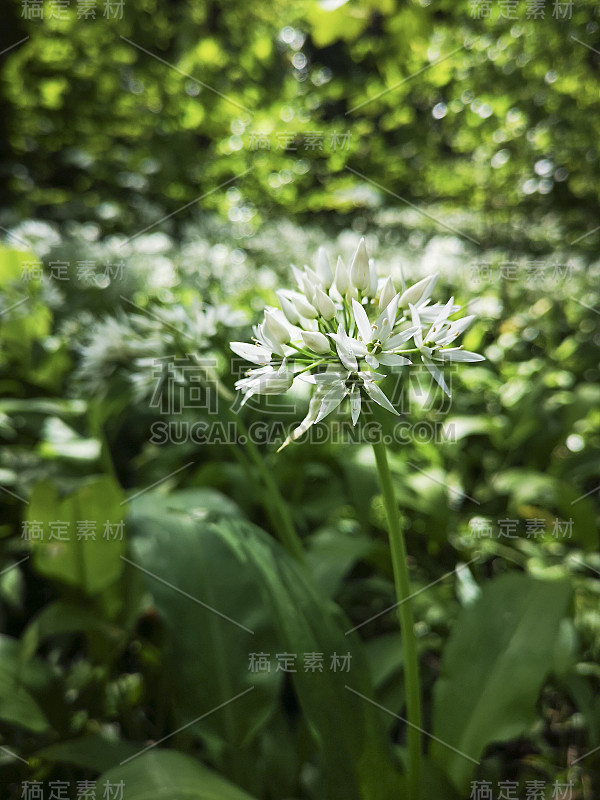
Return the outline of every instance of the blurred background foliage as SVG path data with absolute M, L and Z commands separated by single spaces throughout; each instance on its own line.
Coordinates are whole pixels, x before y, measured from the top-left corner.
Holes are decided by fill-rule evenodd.
M 234 381 L 227 342 L 246 338 L 261 309 L 289 279 L 289 263 L 312 263 L 318 245 L 347 259 L 363 233 L 382 273 L 412 279 L 440 271 L 439 298 L 453 295 L 479 317 L 465 338 L 465 347 L 486 354 L 487 361 L 453 373 L 450 406 L 414 378 L 404 384 L 400 401 L 407 435 L 391 448 L 396 487 L 406 518 L 428 729 L 482 763 L 458 762 L 447 749 L 428 748 L 428 797 L 467 798 L 470 780 L 516 780 L 521 799 L 530 780 L 573 782 L 572 800 L 598 795 L 599 755 L 600 731 L 598 498 L 600 429 L 599 216 L 598 8 L 594 2 L 574 2 L 570 19 L 559 18 L 547 2 L 544 18 L 529 18 L 525 2 L 506 20 L 493 2 L 491 19 L 479 18 L 476 4 L 443 2 L 139 2 L 125 3 L 122 18 L 77 19 L 74 3 L 64 18 L 26 19 L 18 2 L 6 7 L 0 39 L 1 61 L 0 169 L 5 183 L 0 218 L 5 241 L 0 252 L 0 479 L 3 503 L 0 578 L 0 722 L 2 779 L 8 798 L 20 797 L 24 780 L 127 780 L 128 798 L 338 798 L 386 798 L 400 793 L 405 731 L 400 721 L 346 695 L 343 681 L 395 713 L 403 715 L 402 657 L 397 628 L 383 510 L 369 445 L 299 444 L 274 455 L 289 426 L 303 415 L 307 396 L 249 403 L 242 417 L 265 437 L 258 447 L 282 489 L 307 550 L 307 575 L 276 543 L 266 495 L 237 441 L 151 440 L 157 424 L 211 422 L 209 399 L 177 414 L 155 403 L 168 359 L 208 359 L 229 389 Z M 253 629 L 252 652 L 352 650 L 354 664 L 348 676 L 250 674 L 244 637 L 136 568 L 135 563 Z M 23 523 L 83 517 L 102 525 L 125 519 L 124 540 L 43 544 L 23 538 Z M 219 703 L 251 688 L 226 714 L 207 717 L 139 758 L 119 764 Z M 194 393 L 181 373 L 183 397 Z
M 490 4 L 490 20 L 481 10 L 486 3 L 359 1 L 324 3 L 161 2 L 141 0 L 118 20 L 104 17 L 99 4 L 96 19 L 78 19 L 74 9 L 63 19 L 52 18 L 49 3 L 43 20 L 23 19 L 19 3 L 8 6 L 2 35 L 7 47 L 25 35 L 30 39 L 4 58 L 2 92 L 6 140 L 2 167 L 16 219 L 42 214 L 45 219 L 95 221 L 106 233 L 144 226 L 211 191 L 201 207 L 225 213 L 247 235 L 276 213 L 305 220 L 316 212 L 339 223 L 339 214 L 370 217 L 380 206 L 393 205 L 393 195 L 443 211 L 448 222 L 464 214 L 483 242 L 538 240 L 538 247 L 580 235 L 597 224 L 599 172 L 597 145 L 600 123 L 597 100 L 598 28 L 595 2 L 574 2 L 569 16 L 549 2 L 542 18 L 523 2 L 504 14 L 498 3 Z M 233 198 L 214 187 L 249 169 Z M 183 218 L 177 217 L 164 229 L 176 232 Z M 348 171 L 348 167 L 367 176 L 371 183 Z M 540 224 L 545 223 L 543 236 L 534 236 Z

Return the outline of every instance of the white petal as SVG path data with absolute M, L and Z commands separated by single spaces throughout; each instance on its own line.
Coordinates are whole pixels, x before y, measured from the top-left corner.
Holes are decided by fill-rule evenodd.
M 455 340 L 458 336 L 462 334 L 475 318 L 475 315 L 470 315 L 451 323 L 447 331 L 436 341 L 442 346 L 448 344 Z
M 378 357 L 380 363 L 389 366 L 398 366 L 409 365 L 412 363 L 409 359 L 399 355 L 393 353 L 383 352 Z
M 446 307 L 438 303 L 431 306 L 419 306 L 419 315 L 423 323 L 433 323 L 437 318 L 441 309 Z M 450 316 L 461 310 L 461 305 L 455 304 L 451 306 L 447 316 Z
M 368 353 L 365 343 L 354 338 L 348 337 L 345 344 L 347 350 L 353 354 L 357 356 L 364 357 Z
M 314 319 L 319 315 L 317 310 L 308 301 L 301 293 L 294 293 L 291 299 L 298 313 L 303 317 L 310 319 Z
M 381 373 L 369 371 L 362 371 L 357 374 L 364 381 L 378 381 L 382 380 L 387 377 L 386 375 Z
M 415 334 L 421 329 L 415 326 L 414 326 L 396 334 L 388 339 L 385 345 L 387 351 L 392 351 L 399 347 L 400 345 L 405 343 Z
M 372 355 L 372 354 L 368 354 L 365 356 L 365 360 L 369 366 L 375 369 L 377 369 L 379 365 L 379 363 L 378 358 Z
M 286 392 L 292 386 L 294 375 L 292 371 L 285 369 L 271 372 L 256 376 L 254 380 L 252 375 L 247 380 L 252 382 L 249 387 L 252 392 L 260 394 L 281 394 Z
M 331 386 L 338 382 L 345 382 L 349 373 L 347 372 L 329 368 L 326 372 L 314 374 L 312 377 L 312 382 L 319 386 L 323 387 L 323 390 L 328 390 L 328 385 Z
M 291 269 L 299 289 L 301 292 L 303 291 L 302 286 L 303 279 L 305 275 L 292 264 Z
M 364 308 L 360 303 L 353 299 L 352 302 L 352 306 L 359 333 L 365 343 L 372 341 L 373 330 L 369 322 L 368 317 Z
M 438 384 L 450 398 L 450 392 L 446 384 L 442 374 L 440 370 L 431 360 L 424 356 L 422 356 L 422 359 L 430 373 Z
M 420 348 L 422 346 L 423 342 L 421 326 L 421 321 L 417 309 L 411 304 L 409 305 L 413 326 L 417 328 L 414 334 L 414 339 L 416 346 Z
M 427 339 L 435 335 L 443 324 L 447 322 L 448 318 L 451 314 L 454 307 L 454 299 L 452 296 L 449 301 L 445 305 L 440 308 L 438 315 L 432 324 L 430 332 L 428 335 Z
M 361 396 L 360 392 L 356 386 L 352 390 L 350 394 L 350 404 L 352 424 L 356 425 L 360 414 L 361 408 Z
M 399 416 L 399 413 L 393 406 L 381 389 L 374 383 L 366 380 L 363 385 L 367 393 L 374 401 L 387 410 Z
M 351 371 L 354 371 L 358 369 L 358 365 L 356 357 L 351 350 L 350 347 L 352 341 L 349 337 L 340 323 L 337 334 L 332 333 L 328 334 L 336 343 L 336 347 L 340 360 L 345 367 Z
M 450 348 L 438 351 L 436 354 L 437 357 L 445 361 L 456 362 L 476 362 L 486 360 L 484 356 L 470 351 L 463 350 L 459 348 Z
M 396 295 L 380 315 L 377 320 L 376 324 L 377 328 L 376 335 L 379 340 L 383 342 L 389 337 L 395 324 L 399 299 L 400 295 Z
M 325 417 L 334 411 L 339 406 L 346 395 L 347 391 L 344 384 L 342 383 L 333 387 L 325 396 L 322 400 L 318 415 L 315 422 L 320 422 Z
M 271 353 L 263 347 L 247 343 L 239 342 L 231 342 L 230 345 L 231 350 L 238 355 L 246 360 L 259 365 L 265 365 L 269 363 L 271 358 Z
M 306 274 L 302 276 L 300 288 L 302 292 L 310 303 L 314 305 L 314 296 L 316 287 L 311 278 Z
M 256 327 L 255 332 L 255 338 L 269 350 L 280 355 L 284 354 L 282 346 L 278 339 L 271 335 L 271 331 L 264 322 Z

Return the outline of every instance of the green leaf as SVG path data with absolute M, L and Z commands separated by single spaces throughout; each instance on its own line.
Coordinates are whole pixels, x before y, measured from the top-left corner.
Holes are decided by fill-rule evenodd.
M 180 725 L 186 723 L 248 689 L 252 691 L 196 724 L 204 737 L 218 737 L 239 760 L 244 758 L 243 750 L 269 721 L 279 703 L 282 672 L 276 672 L 275 653 L 296 653 L 296 672 L 288 673 L 313 738 L 321 750 L 328 786 L 323 796 L 384 798 L 396 779 L 384 739 L 381 713 L 346 690 L 345 684 L 371 699 L 374 694 L 358 638 L 344 636 L 351 626 L 336 606 L 313 587 L 306 574 L 272 537 L 242 519 L 227 517 L 214 522 L 198 520 L 173 510 L 169 515 L 133 516 L 129 524 L 134 532 L 132 561 L 160 579 L 147 575 L 148 585 L 168 629 L 172 654 L 173 688 Z M 268 653 L 273 663 L 271 673 L 249 671 L 250 653 Z M 351 666 L 348 675 L 329 669 L 331 655 L 351 653 Z M 324 653 L 323 672 L 304 671 L 303 653 Z M 214 608 L 217 615 L 181 593 L 182 592 Z M 234 619 L 236 625 L 218 614 Z
M 252 800 L 251 796 L 189 756 L 175 751 L 155 750 L 144 754 L 126 764 L 114 768 L 103 774 L 96 783 L 96 794 L 100 797 L 105 790 L 106 784 L 115 785 L 123 781 L 126 800 Z
M 147 745 L 143 742 L 139 743 L 108 739 L 98 734 L 59 742 L 37 751 L 33 756 L 54 763 L 61 763 L 70 764 L 100 773 L 133 756 Z
M 399 709 L 403 707 L 406 699 L 405 687 L 403 677 L 403 661 L 402 642 L 400 631 L 398 630 L 391 633 L 378 636 L 365 642 L 365 648 L 370 665 L 376 692 L 376 700 L 386 708 Z M 398 723 L 392 715 L 382 720 L 389 732 Z
M 444 651 L 440 677 L 434 688 L 433 733 L 440 741 L 432 744 L 432 755 L 459 790 L 466 790 L 476 762 L 490 743 L 508 740 L 524 733 L 535 719 L 535 704 L 544 680 L 552 666 L 553 654 L 561 620 L 566 613 L 571 594 L 569 585 L 563 582 L 536 580 L 522 574 L 508 574 L 486 585 L 478 602 L 463 610 L 457 621 Z
M 178 490 L 167 495 L 162 495 L 156 492 L 146 493 L 132 500 L 128 504 L 133 515 L 152 515 L 156 513 L 163 513 L 170 510 L 183 512 L 199 520 L 203 519 L 212 514 L 225 515 L 239 515 L 240 511 L 236 503 L 226 496 L 213 489 L 202 487 Z
M 21 685 L 12 680 L 5 673 L 0 673 L 0 719 L 38 733 L 48 730 L 50 726 L 41 708 L 31 694 Z
M 34 695 L 36 691 L 40 692 L 49 690 L 51 682 L 51 669 L 41 661 L 34 659 L 22 666 L 20 659 L 20 642 L 7 636 L 0 636 L 0 719 L 27 729 L 36 733 L 42 733 L 50 728 L 47 718 Z
M 307 557 L 309 564 L 312 578 L 323 593 L 329 597 L 334 598 L 342 584 L 344 577 L 352 568 L 356 562 L 370 554 L 374 548 L 374 542 L 368 536 L 350 531 L 342 531 L 332 526 L 317 531 L 307 542 L 308 550 Z
M 57 491 L 50 483 L 39 483 L 33 490 L 27 512 L 27 519 L 31 522 L 41 522 L 44 538 L 32 540 L 34 567 L 38 573 L 47 578 L 58 580 L 91 595 L 96 594 L 112 584 L 119 578 L 123 568 L 123 563 L 120 557 L 124 551 L 125 544 L 116 528 L 124 518 L 124 508 L 121 504 L 123 496 L 117 484 L 110 477 L 100 477 L 87 484 L 65 499 L 59 498 Z M 49 539 L 51 523 L 57 521 L 67 523 L 65 540 Z M 84 521 L 94 522 L 95 538 L 78 538 L 78 523 Z M 111 526 L 113 533 L 106 534 L 107 524 Z
M 108 623 L 98 615 L 97 611 L 76 605 L 70 602 L 60 600 L 51 603 L 44 607 L 30 622 L 21 637 L 21 656 L 23 663 L 33 654 L 44 640 L 65 634 L 82 633 L 92 642 L 97 638 L 108 641 L 115 656 L 119 654 L 123 636 L 119 628 Z
M 176 717 L 180 726 L 249 689 L 253 690 L 229 706 L 199 722 L 193 728 L 210 739 L 238 749 L 249 742 L 275 709 L 281 685 L 281 673 L 260 674 L 258 682 L 248 668 L 250 652 L 277 652 L 280 648 L 258 589 L 256 575 L 249 569 L 238 548 L 233 548 L 197 515 L 196 501 L 190 515 L 183 513 L 180 497 L 177 501 L 169 500 L 168 514 L 154 509 L 151 515 L 146 511 L 153 507 L 146 499 L 140 516 L 134 506 L 128 525 L 133 533 L 131 561 L 143 569 L 146 584 L 167 629 L 169 649 L 169 664 Z

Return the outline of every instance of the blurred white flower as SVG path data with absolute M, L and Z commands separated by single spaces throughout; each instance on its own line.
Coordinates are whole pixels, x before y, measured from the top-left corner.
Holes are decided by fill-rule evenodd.
M 352 423 L 357 424 L 365 396 L 391 412 L 397 413 L 389 399 L 378 385 L 394 368 L 411 366 L 410 353 L 418 354 L 442 389 L 449 393 L 441 371 L 435 362 L 480 361 L 483 356 L 450 346 L 472 321 L 473 315 L 456 321 L 448 319 L 461 309 L 452 298 L 444 305 L 430 303 L 438 275 L 429 276 L 398 293 L 391 278 L 379 281 L 373 260 L 369 259 L 364 239 L 361 239 L 348 269 L 339 257 L 334 271 L 323 248 L 319 248 L 314 269 L 308 266 L 302 271 L 292 266 L 297 289 L 277 291 L 281 309 L 266 307 L 262 323 L 254 327 L 253 343 L 231 342 L 231 349 L 238 355 L 258 366 L 236 382 L 236 388 L 244 393 L 244 402 L 254 394 L 275 394 L 287 391 L 296 379 L 308 381 L 315 386 L 306 417 L 285 441 L 282 447 L 295 440 L 348 399 Z

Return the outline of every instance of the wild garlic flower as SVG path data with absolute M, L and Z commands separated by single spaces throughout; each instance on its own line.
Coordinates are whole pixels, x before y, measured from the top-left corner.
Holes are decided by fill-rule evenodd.
M 285 441 L 282 447 L 297 439 L 313 425 L 338 408 L 344 399 L 348 398 L 352 423 L 357 424 L 364 398 L 369 398 L 390 412 L 399 413 L 378 385 L 393 369 L 411 367 L 414 355 L 420 358 L 442 389 L 450 394 L 438 363 L 485 360 L 482 356 L 452 345 L 474 319 L 473 315 L 457 320 L 449 319 L 461 309 L 452 298 L 444 305 L 430 303 L 438 275 L 427 277 L 398 293 L 391 278 L 379 280 L 373 259 L 368 258 L 365 242 L 362 238 L 348 268 L 339 257 L 333 270 L 324 248 L 319 248 L 314 269 L 308 266 L 302 271 L 292 267 L 298 288 L 276 292 L 281 308 L 266 307 L 262 323 L 254 327 L 253 343 L 231 342 L 233 352 L 257 366 L 235 384 L 244 395 L 243 404 L 254 394 L 278 394 L 286 392 L 298 378 L 315 385 L 306 417 Z

